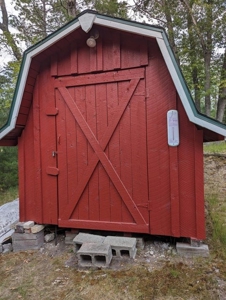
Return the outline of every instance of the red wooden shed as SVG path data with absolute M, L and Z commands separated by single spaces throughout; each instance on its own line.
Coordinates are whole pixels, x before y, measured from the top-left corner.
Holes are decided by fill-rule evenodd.
M 214 141 L 226 136 L 226 126 L 199 113 L 196 109 L 168 42 L 167 36 L 162 28 L 101 15 L 93 11 L 85 11 L 72 21 L 42 41 L 25 51 L 8 121 L 0 130 L 0 145 L 5 146 L 18 145 L 19 153 L 19 181 L 20 221 L 32 220 L 42 224 L 53 224 L 63 227 L 145 233 L 164 236 L 205 238 L 205 228 L 203 178 L 203 141 Z

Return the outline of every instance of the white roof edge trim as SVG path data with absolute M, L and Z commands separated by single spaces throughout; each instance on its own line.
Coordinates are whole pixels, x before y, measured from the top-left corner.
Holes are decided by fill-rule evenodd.
M 194 123 L 202 127 L 210 130 L 219 134 L 223 136 L 226 136 L 226 130 L 218 126 L 201 119 L 196 117 L 194 117 Z
M 157 41 L 162 54 L 166 64 L 169 72 L 179 95 L 185 110 L 187 114 L 190 121 L 193 122 L 194 122 L 194 116 L 193 112 L 191 108 L 188 100 L 183 87 L 176 71 L 173 63 L 165 43 L 163 39 L 158 39 L 157 37 Z
M 78 18 L 82 29 L 87 33 L 90 31 L 93 25 L 94 19 L 95 21 L 96 16 L 95 14 L 87 13 L 83 15 Z
M 15 128 L 15 125 L 16 120 L 13 122 L 11 122 L 9 126 L 4 130 L 0 133 L 0 140 L 11 131 Z M 15 123 L 13 124 L 11 123 Z
M 94 22 L 95 24 L 104 26 L 132 33 L 136 33 L 136 34 L 140 35 L 162 39 L 162 35 L 161 32 L 158 32 L 150 29 L 140 28 L 142 27 L 132 26 L 127 24 L 121 23 L 114 21 L 107 20 L 102 18 L 99 18 L 97 14 L 96 20 L 95 18 Z
M 18 116 L 21 103 L 22 99 L 22 97 L 25 87 L 29 70 L 29 69 L 31 62 L 31 56 L 28 54 L 26 58 L 23 70 L 23 75 L 25 76 L 21 76 L 20 84 L 19 87 L 16 98 L 15 103 L 15 104 L 12 116 L 12 120 L 14 123 L 14 128 L 15 126 L 16 120 Z

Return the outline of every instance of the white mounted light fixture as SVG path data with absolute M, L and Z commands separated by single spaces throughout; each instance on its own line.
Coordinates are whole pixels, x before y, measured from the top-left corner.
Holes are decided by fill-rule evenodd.
M 179 144 L 179 128 L 178 111 L 176 110 L 169 110 L 167 113 L 167 123 L 168 141 L 168 145 L 171 146 L 178 146 Z
M 94 48 L 96 45 L 96 41 L 94 37 L 92 36 L 89 38 L 88 38 L 86 42 L 89 47 Z
M 89 38 L 88 38 L 86 42 L 89 47 L 94 48 L 96 45 L 96 40 L 99 36 L 99 32 L 98 31 L 94 29 L 95 30 L 92 30 L 90 34 L 91 34 Z

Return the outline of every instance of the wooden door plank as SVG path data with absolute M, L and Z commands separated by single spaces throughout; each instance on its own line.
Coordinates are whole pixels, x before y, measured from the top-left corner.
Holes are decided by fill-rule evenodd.
M 98 166 L 94 171 L 88 183 L 89 212 L 89 219 L 92 220 L 99 220 L 100 209 L 99 196 L 99 170 Z M 95 86 L 91 85 L 86 87 L 86 115 L 87 113 L 86 121 L 95 136 L 97 137 L 97 114 L 96 107 L 97 103 Z M 90 158 L 93 156 L 94 152 L 92 148 L 88 146 L 88 154 L 87 161 L 89 162 Z
M 108 117 L 107 104 L 107 88 L 106 84 L 100 84 L 96 86 L 96 104 L 97 126 L 97 137 L 99 141 L 101 140 L 108 126 L 108 122 L 107 117 Z M 109 187 L 110 183 L 109 178 L 106 172 L 101 164 L 99 162 L 98 166 L 99 170 L 99 206 L 100 220 L 102 220 L 106 221 L 111 219 L 110 215 L 110 211 L 111 207 L 110 202 Z M 106 153 L 109 157 L 108 153 L 108 149 L 105 149 Z
M 66 106 L 65 115 L 65 127 L 66 143 L 66 147 L 65 151 L 67 151 L 67 154 L 65 158 L 64 158 L 67 165 L 67 178 L 66 182 L 67 188 L 67 195 L 68 199 L 67 203 L 73 202 L 75 197 L 75 188 L 78 181 L 78 170 L 77 149 L 77 124 L 69 109 Z M 73 218 L 79 218 L 79 213 L 78 209 L 75 209 L 73 213 Z M 75 90 L 73 87 L 70 92 L 72 93 L 73 97 L 75 97 Z M 59 160 L 62 158 L 58 156 Z M 65 156 L 63 153 L 61 154 Z M 61 181 L 61 176 L 60 179 Z
M 83 190 L 78 195 L 78 187 L 80 183 L 81 178 L 83 178 L 84 170 L 86 170 L 88 166 L 88 150 L 90 146 L 87 140 L 77 122 L 75 119 L 77 126 L 77 158 L 78 180 L 78 184 L 74 193 L 73 203 L 72 201 L 71 205 L 75 207 L 75 211 L 78 209 L 79 219 L 89 219 L 89 192 L 87 184 L 88 180 L 86 183 Z M 86 100 L 85 102 L 86 96 L 86 87 L 82 86 L 75 89 L 75 100 L 84 118 L 86 119 Z M 77 209 L 76 207 L 77 204 Z
M 113 118 L 113 121 L 110 127 L 108 127 L 103 137 L 100 142 L 100 145 L 101 143 L 103 149 L 105 149 L 110 139 L 112 134 L 118 123 L 136 87 L 138 83 L 138 80 L 136 80 L 131 83 L 130 82 L 129 88 L 125 91 L 124 96 L 122 99 L 121 104 L 116 111 Z M 74 207 L 76 206 L 83 192 L 85 187 L 91 176 L 98 162 L 98 159 L 94 153 L 94 157 L 90 159 L 90 162 L 88 166 L 84 169 L 84 166 L 79 166 L 79 170 L 83 170 L 84 170 L 83 175 L 82 179 L 80 179 L 80 181 L 77 187 L 76 194 L 76 201 L 74 202 Z M 81 149 L 78 149 L 78 154 L 80 154 L 84 152 L 85 146 L 81 145 L 81 141 L 80 141 Z M 73 204 L 71 204 L 69 209 L 68 207 L 67 212 L 67 218 L 69 218 L 68 214 L 70 214 L 73 207 Z M 68 93 L 66 89 L 62 90 L 66 92 L 66 98 L 67 96 L 72 97 Z M 79 98 L 76 94 L 76 99 L 80 99 Z M 79 159 L 78 161 L 80 162 L 83 160 Z M 79 140 L 82 140 L 80 136 Z M 81 131 L 82 136 L 83 138 L 83 135 Z M 80 130 L 79 127 L 78 130 Z M 73 103 L 73 98 L 72 101 Z
M 131 152 L 131 123 L 130 108 L 132 96 L 130 102 L 126 108 L 119 124 L 119 135 L 120 163 L 120 178 L 124 185 L 129 195 L 133 196 L 132 185 L 132 175 Z M 134 222 L 130 213 L 124 202 L 122 200 L 122 222 Z M 123 92 L 126 88 L 127 82 L 118 82 L 118 98 L 120 103 L 122 98 Z
M 121 198 L 112 182 L 109 179 L 109 188 L 110 210 L 110 222 L 122 222 L 122 202 Z M 118 83 L 107 83 L 107 98 L 108 116 L 107 114 L 108 122 L 108 126 L 114 123 L 116 119 L 115 111 L 117 111 L 119 103 L 118 94 Z M 120 176 L 120 159 L 119 136 L 119 129 L 117 125 L 107 146 L 109 160 L 110 160 L 113 166 Z
M 149 214 L 148 209 L 149 205 L 148 184 L 148 175 L 147 164 L 148 166 L 147 157 L 147 143 L 146 112 L 145 95 L 140 96 L 134 95 L 131 102 L 131 140 L 132 162 L 132 167 L 133 189 L 133 198 L 136 199 L 136 203 L 138 207 L 145 219 L 148 224 L 149 221 Z M 145 85 L 144 80 L 141 80 L 139 85 L 142 85 L 142 89 L 145 90 Z
M 74 77 L 69 76 L 65 77 L 61 77 L 55 80 L 55 87 L 59 88 L 60 87 L 68 87 L 73 86 L 73 87 L 85 85 L 101 84 L 106 83 L 122 81 L 125 81 L 133 79 L 144 78 L 144 68 L 138 68 L 136 69 L 119 71 L 109 72 L 105 72 L 100 74 L 96 74 L 82 75 Z
M 59 220 L 59 226 L 69 228 L 75 228 L 80 229 L 78 228 L 84 229 L 84 228 L 92 230 L 117 231 L 121 232 L 148 233 L 148 226 L 146 225 L 142 225 L 134 223 L 111 222 L 107 221 L 102 221 L 82 220 L 78 220 L 72 219 L 74 220 L 69 219 L 71 220 Z
M 59 88 L 60 92 L 64 98 L 68 106 L 75 117 L 81 128 L 88 139 L 91 145 L 95 151 L 98 157 L 102 163 L 115 185 L 117 189 L 121 195 L 123 200 L 133 216 L 138 223 L 145 223 L 143 218 L 139 211 L 136 209 L 136 206 L 128 192 L 125 188 L 118 175 L 112 166 L 109 162 L 108 158 L 100 146 L 95 136 L 83 117 L 76 104 L 77 103 L 73 103 L 73 100 L 71 96 L 65 88 Z M 67 209 L 67 214 L 72 212 Z M 138 82 L 135 82 L 135 87 L 136 87 Z

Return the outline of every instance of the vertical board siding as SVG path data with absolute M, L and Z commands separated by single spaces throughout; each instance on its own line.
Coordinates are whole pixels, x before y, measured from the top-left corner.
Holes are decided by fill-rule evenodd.
M 20 203 L 19 216 L 21 222 L 22 220 L 22 222 L 26 220 L 26 204 L 27 206 L 26 199 L 26 190 L 25 190 L 27 182 L 26 181 L 26 176 L 25 178 L 26 173 L 24 172 L 25 168 L 25 158 L 24 141 L 25 143 L 24 136 L 24 132 L 23 130 L 21 137 L 18 138 L 18 163 L 19 183 L 19 199 Z
M 27 125 L 19 139 L 20 216 L 22 221 L 32 219 L 37 222 L 75 228 L 93 229 L 149 233 L 155 235 L 194 237 L 201 239 L 205 238 L 202 146 L 203 132 L 198 130 L 188 119 L 174 86 L 156 41 L 118 31 L 97 26 L 100 35 L 95 48 L 90 48 L 85 44 L 89 35 L 79 29 L 75 38 L 71 35 L 57 43 L 57 47 L 47 50 L 52 58 L 43 62 L 40 70 L 36 60 L 29 72 L 29 81 L 25 89 L 18 119 L 19 125 Z M 176 147 L 168 147 L 166 112 L 171 109 L 178 109 L 179 116 L 180 145 Z M 37 59 L 44 57 L 41 53 Z M 143 73 L 145 69 L 145 79 Z
M 206 238 L 205 227 L 205 213 L 204 192 L 204 182 L 203 161 L 203 130 L 198 130 L 194 125 L 194 129 L 195 151 L 195 185 L 196 207 L 196 236 L 197 238 L 202 240 Z
M 55 109 L 55 99 L 53 85 L 53 78 L 51 78 L 50 67 L 51 66 L 47 67 L 45 63 L 39 75 L 39 94 L 38 94 L 40 106 L 40 143 L 42 154 L 41 153 L 42 161 L 42 196 L 43 218 L 43 222 L 49 224 L 56 224 L 58 217 L 57 192 L 57 176 L 52 175 L 48 174 L 48 168 L 56 168 L 57 164 L 57 157 L 52 155 L 53 151 L 56 152 L 56 131 L 55 116 L 48 114 L 48 111 L 51 111 Z
M 62 51 L 62 49 L 58 52 L 57 56 L 53 54 L 52 76 L 64 76 L 74 74 L 82 74 L 100 71 L 108 71 L 112 70 L 133 68 L 135 67 L 144 66 L 148 64 L 147 40 L 145 38 L 137 37 L 127 33 L 122 33 L 116 30 L 112 30 L 105 28 L 99 28 L 99 37 L 96 41 L 96 47 L 90 49 L 85 42 L 89 38 L 89 34 L 81 33 L 80 38 L 76 40 L 76 44 L 73 39 L 66 50 Z M 58 61 L 54 61 L 56 57 Z
M 178 110 L 180 118 L 180 124 L 179 122 L 180 130 L 181 134 L 180 134 L 179 161 L 179 169 L 180 179 L 179 183 L 180 199 L 180 208 L 181 230 L 181 236 L 190 237 L 196 237 L 196 208 L 195 185 L 195 162 L 194 129 L 195 125 L 189 121 L 182 105 L 179 101 L 178 103 Z
M 40 131 L 40 104 L 39 91 L 40 93 L 39 77 L 38 77 L 36 82 L 37 82 L 36 86 L 34 90 L 34 99 L 32 109 L 33 107 L 34 123 L 33 129 L 34 139 L 34 164 L 35 184 L 34 189 L 35 193 L 34 196 L 34 200 L 36 207 L 36 211 L 40 221 L 38 222 L 42 223 L 43 221 L 43 215 L 42 194 L 43 190 L 42 179 L 42 160 L 41 149 L 40 144 L 41 146 Z
M 171 210 L 170 187 L 170 181 L 169 177 L 170 173 L 169 158 L 169 152 L 167 142 L 167 133 L 166 114 L 170 107 L 170 99 L 174 103 L 174 99 L 171 99 L 172 95 L 170 91 L 169 75 L 158 48 L 156 44 L 150 44 L 151 57 L 148 68 L 146 68 L 147 104 L 147 126 L 148 160 L 149 191 L 150 203 L 150 234 L 171 235 Z

